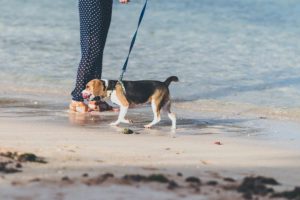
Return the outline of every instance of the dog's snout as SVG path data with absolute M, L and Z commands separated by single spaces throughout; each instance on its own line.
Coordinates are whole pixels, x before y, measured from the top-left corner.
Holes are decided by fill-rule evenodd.
M 86 99 L 90 98 L 91 94 L 91 93 L 85 90 L 83 91 L 82 92 L 82 96 L 85 100 Z

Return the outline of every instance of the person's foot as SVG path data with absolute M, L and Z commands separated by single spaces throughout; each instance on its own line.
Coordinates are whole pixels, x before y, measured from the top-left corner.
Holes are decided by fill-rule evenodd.
M 112 111 L 113 109 L 114 108 L 107 103 L 103 101 L 89 101 L 88 107 L 90 111 L 97 111 L 101 112 L 108 111 Z
M 73 99 L 69 106 L 70 111 L 75 112 L 84 113 L 88 112 L 88 107 L 85 103 L 80 101 L 75 101 Z

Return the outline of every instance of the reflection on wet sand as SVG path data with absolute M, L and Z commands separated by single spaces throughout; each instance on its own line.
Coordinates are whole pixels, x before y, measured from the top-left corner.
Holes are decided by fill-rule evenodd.
M 100 125 L 100 124 L 104 125 L 108 124 L 112 121 L 115 116 L 112 116 L 101 113 L 94 112 L 90 113 L 81 113 L 69 112 L 68 118 L 69 116 L 69 122 L 74 125 L 86 126 L 91 125 Z

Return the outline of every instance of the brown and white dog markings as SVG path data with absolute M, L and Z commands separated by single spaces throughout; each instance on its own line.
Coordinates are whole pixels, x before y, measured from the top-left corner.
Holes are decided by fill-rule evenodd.
M 82 93 L 84 98 L 89 99 L 96 97 L 100 97 L 103 99 L 109 97 L 112 102 L 120 106 L 120 110 L 118 120 L 110 124 L 115 126 L 121 123 L 130 123 L 130 120 L 125 119 L 126 114 L 130 105 L 138 104 L 151 103 L 152 109 L 154 114 L 154 118 L 152 122 L 144 126 L 146 128 L 150 128 L 161 121 L 161 111 L 162 109 L 168 113 L 168 117 L 172 120 L 172 129 L 176 129 L 176 118 L 175 114 L 171 112 L 171 102 L 169 88 L 170 83 L 179 81 L 176 76 L 171 76 L 163 82 L 151 80 L 129 81 L 123 81 L 125 93 L 121 85 L 118 81 L 114 80 L 103 80 L 96 79 L 92 80 L 86 85 L 86 89 Z

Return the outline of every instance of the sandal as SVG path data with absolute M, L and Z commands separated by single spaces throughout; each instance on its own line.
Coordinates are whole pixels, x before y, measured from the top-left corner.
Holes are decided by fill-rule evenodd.
M 74 101 L 74 100 L 70 103 L 69 107 L 70 111 L 75 112 L 84 113 L 88 112 L 88 107 L 84 102 L 78 101 Z

